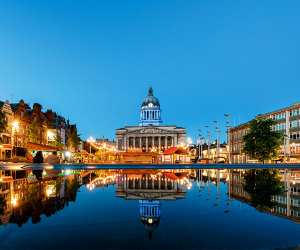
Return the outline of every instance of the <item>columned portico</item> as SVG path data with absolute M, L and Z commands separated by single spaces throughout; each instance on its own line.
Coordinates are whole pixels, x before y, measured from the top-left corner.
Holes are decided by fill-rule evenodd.
M 179 145 L 178 136 L 183 144 L 185 139 L 185 130 L 181 128 L 174 127 L 160 126 L 160 131 L 153 130 L 153 128 L 130 127 L 124 129 L 124 136 L 118 133 L 117 138 L 118 150 L 123 151 L 147 151 L 145 152 L 152 151 L 162 151 L 165 149 Z M 134 128 L 137 128 L 131 132 L 129 131 Z M 170 130 L 172 131 L 163 131 L 166 129 Z M 161 135 L 165 133 L 167 135 Z M 123 147 L 122 144 L 122 139 L 123 141 Z M 139 128 L 139 130 L 136 129 Z

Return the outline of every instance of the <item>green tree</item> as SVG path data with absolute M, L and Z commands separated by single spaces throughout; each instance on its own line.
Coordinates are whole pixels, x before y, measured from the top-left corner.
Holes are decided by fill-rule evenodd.
M 29 134 L 29 141 L 35 143 L 37 142 L 39 137 L 38 134 L 39 124 L 37 120 L 35 119 L 33 119 L 33 120 L 30 124 L 28 128 Z
M 0 109 L 0 133 L 5 131 L 7 127 L 7 122 L 4 112 L 3 113 Z M 2 142 L 2 138 L 0 134 L 0 142 Z
M 0 109 L 0 132 L 2 132 L 6 130 L 7 124 L 6 115 L 5 117 L 4 111 L 3 113 Z
M 63 145 L 61 141 L 62 141 L 62 137 L 61 137 L 60 133 L 57 133 L 56 137 L 55 138 L 55 146 L 59 147 Z
M 253 206 L 265 210 L 271 209 L 274 205 L 272 201 L 272 196 L 281 194 L 285 190 L 280 178 L 278 170 L 272 169 L 264 169 L 256 170 L 252 169 L 247 171 L 244 176 L 244 188 L 247 193 L 251 196 L 251 202 Z
M 277 156 L 281 144 L 283 139 L 283 134 L 277 131 L 273 131 L 272 127 L 276 122 L 271 119 L 255 119 L 250 122 L 250 129 L 248 133 L 243 137 L 244 145 L 243 152 L 249 155 L 251 158 L 256 159 L 264 163 L 266 160 L 270 160 Z
M 71 131 L 68 136 L 67 143 L 68 147 L 71 148 L 76 149 L 79 145 L 81 140 L 79 135 L 78 135 L 76 130 L 71 130 Z
M 49 144 L 53 146 L 59 147 L 63 146 L 62 142 L 60 141 L 62 141 L 62 137 L 61 137 L 60 133 L 57 133 L 55 136 L 55 138 L 53 142 L 52 140 Z

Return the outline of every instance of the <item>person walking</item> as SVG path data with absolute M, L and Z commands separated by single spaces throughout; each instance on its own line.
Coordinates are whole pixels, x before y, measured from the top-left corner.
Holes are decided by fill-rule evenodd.
M 55 150 L 52 154 L 47 157 L 46 162 L 47 163 L 51 165 L 58 164 L 60 163 L 60 160 L 58 156 L 57 157 L 57 153 Z
M 33 163 L 43 163 L 44 161 L 42 151 L 38 151 L 34 157 L 33 159 Z

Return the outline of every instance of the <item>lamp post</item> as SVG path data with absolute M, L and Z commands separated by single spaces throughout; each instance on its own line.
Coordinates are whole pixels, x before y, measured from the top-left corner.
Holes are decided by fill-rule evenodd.
M 198 149 L 199 153 L 198 155 L 198 159 L 199 161 L 202 157 L 202 150 L 201 135 L 201 129 L 198 129 L 199 132 L 198 137 Z
M 288 152 L 289 151 L 288 148 L 289 146 L 288 141 L 289 139 L 287 134 L 284 134 L 284 160 L 285 164 L 287 162 L 289 157 Z
M 228 153 L 228 162 L 230 165 L 231 161 L 231 143 L 230 136 L 231 120 L 231 114 L 224 114 L 225 118 L 226 125 L 227 137 Z
M 207 147 L 208 145 L 207 150 L 207 157 L 209 161 L 210 158 L 210 148 L 211 134 L 209 130 L 209 126 L 207 125 L 205 126 L 207 130 Z
M 215 125 L 215 130 L 217 134 L 217 141 L 216 139 L 217 144 L 216 147 L 217 145 L 216 150 L 216 156 L 217 160 L 219 159 L 220 145 L 220 135 L 221 131 L 218 125 L 218 121 L 213 121 L 213 122 Z
M 12 135 L 11 140 L 12 148 L 13 150 L 15 144 L 17 147 L 17 133 L 19 129 L 19 122 L 16 120 L 12 122 Z
M 92 151 L 92 143 L 96 142 L 95 141 L 95 140 L 91 135 L 87 140 L 87 141 L 89 144 L 89 161 L 90 163 L 90 159 Z

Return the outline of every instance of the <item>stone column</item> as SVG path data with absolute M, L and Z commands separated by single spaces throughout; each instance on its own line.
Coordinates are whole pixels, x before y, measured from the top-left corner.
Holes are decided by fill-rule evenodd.
M 159 152 L 161 149 L 161 136 L 159 136 Z
M 152 136 L 152 148 L 156 147 L 155 146 L 155 136 Z
M 140 142 L 139 147 L 142 148 L 142 137 L 139 137 L 139 144 Z
M 166 149 L 168 145 L 167 144 L 167 136 L 165 136 L 165 149 Z
M 135 141 L 136 143 L 136 137 L 133 137 L 133 145 L 134 149 L 136 146 Z
M 146 150 L 148 153 L 148 145 L 149 147 L 148 142 L 148 136 L 146 136 Z
M 124 136 L 123 139 L 124 140 L 123 142 L 124 146 L 123 144 L 123 150 L 126 151 L 126 136 Z

